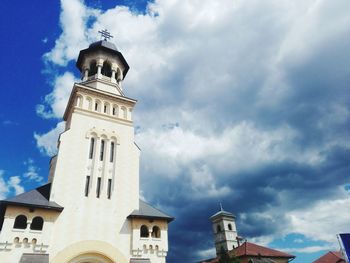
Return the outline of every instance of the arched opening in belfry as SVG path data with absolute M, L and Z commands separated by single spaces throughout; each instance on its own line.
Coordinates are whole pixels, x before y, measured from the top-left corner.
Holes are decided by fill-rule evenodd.
M 95 60 L 94 60 L 90 62 L 89 72 L 88 76 L 92 76 L 96 74 L 97 74 L 97 64 Z
M 103 64 L 102 69 L 101 71 L 102 75 L 109 77 L 110 77 L 112 76 L 112 72 L 111 65 L 109 62 L 105 61 Z
M 143 225 L 142 224 L 140 231 L 140 237 L 144 237 L 145 238 L 149 237 L 149 231 L 147 226 Z
M 24 215 L 20 215 L 16 217 L 13 228 L 20 229 L 26 229 L 27 227 L 27 217 Z
M 30 227 L 31 230 L 37 230 L 39 231 L 43 229 L 43 227 L 44 221 L 42 217 L 38 216 L 33 219 L 31 224 Z

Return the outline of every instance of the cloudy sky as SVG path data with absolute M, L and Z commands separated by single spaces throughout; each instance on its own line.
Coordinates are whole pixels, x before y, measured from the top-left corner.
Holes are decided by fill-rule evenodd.
M 4 0 L 0 22 L 2 57 L 0 61 L 1 86 L 0 127 L 0 197 L 5 198 L 36 187 L 46 181 L 50 156 L 55 154 L 57 137 L 63 128 L 62 115 L 74 81 L 79 81 L 79 73 L 74 65 L 79 51 L 100 38 L 96 31 L 107 28 L 114 36 L 112 41 L 124 55 L 131 68 L 124 82 L 125 94 L 139 101 L 135 113 L 136 141 L 142 150 L 140 174 L 142 197 L 177 218 L 170 226 L 170 241 L 169 263 L 197 261 L 215 255 L 209 217 L 219 209 L 219 203 L 236 215 L 239 234 L 250 241 L 269 246 L 297 255 L 295 263 L 310 262 L 329 249 L 339 249 L 335 234 L 350 231 L 350 2 L 346 0 L 233 0 L 203 1 L 157 0 L 153 2 L 131 0 L 117 1 L 86 0 L 38 1 Z

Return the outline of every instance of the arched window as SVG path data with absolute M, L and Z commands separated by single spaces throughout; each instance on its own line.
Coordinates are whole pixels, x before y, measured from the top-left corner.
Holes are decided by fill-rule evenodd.
M 217 225 L 217 231 L 218 233 L 221 232 L 221 226 L 219 225 Z
M 109 77 L 113 76 L 112 75 L 111 64 L 109 62 L 105 61 L 103 64 L 102 69 L 101 71 L 102 75 Z
M 94 61 L 91 61 L 90 64 L 89 73 L 88 75 L 89 77 L 94 75 L 97 74 L 97 67 L 95 59 Z
M 82 96 L 79 95 L 76 97 L 75 106 L 82 107 L 83 100 Z
M 145 238 L 149 237 L 149 231 L 147 226 L 146 225 L 142 225 L 140 231 L 140 237 L 145 237 Z
M 127 111 L 125 107 L 121 107 L 121 112 L 122 118 L 126 119 L 127 117 Z
M 89 159 L 92 159 L 93 158 L 94 150 L 95 139 L 93 138 L 91 138 L 90 141 L 89 157 Z
M 87 104 L 86 108 L 90 110 L 92 110 L 92 99 L 89 97 L 87 97 L 86 100 Z
M 228 224 L 228 228 L 231 232 L 232 230 L 232 225 L 230 224 Z
M 96 100 L 95 103 L 94 110 L 100 112 L 101 112 L 101 102 L 98 100 Z
M 43 225 L 44 221 L 42 217 L 36 216 L 38 217 L 33 218 L 32 222 L 30 226 L 30 229 L 33 230 L 41 230 L 43 229 Z
M 27 225 L 27 217 L 23 215 L 18 215 L 20 216 L 17 216 L 15 220 L 14 225 L 13 227 L 17 229 L 26 229 Z
M 114 155 L 115 147 L 115 143 L 113 142 L 111 142 L 110 151 L 110 162 L 113 162 L 114 160 Z
M 157 226 L 153 226 L 152 231 L 152 237 L 156 238 L 160 238 L 160 228 Z
M 103 112 L 107 114 L 111 113 L 110 112 L 110 107 L 109 103 L 104 103 L 104 108 Z
M 105 144 L 105 140 L 101 140 L 100 153 L 100 161 L 103 161 L 104 157 Z
M 112 115 L 115 116 L 119 117 L 118 116 L 118 106 L 117 105 L 113 105 L 112 111 Z

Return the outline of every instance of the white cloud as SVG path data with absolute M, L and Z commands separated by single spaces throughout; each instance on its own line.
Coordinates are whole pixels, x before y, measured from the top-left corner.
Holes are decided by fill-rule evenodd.
M 78 81 L 71 72 L 65 72 L 64 74 L 57 77 L 56 78 L 53 84 L 54 88 L 52 92 L 45 96 L 44 104 L 38 104 L 36 110 L 38 115 L 46 119 L 49 118 L 62 118 L 74 83 Z M 50 108 L 46 109 L 45 105 L 46 105 Z
M 126 7 L 117 6 L 104 12 L 86 7 L 81 0 L 63 0 L 60 21 L 63 31 L 54 48 L 44 56 L 45 60 L 55 66 L 63 66 L 77 57 L 79 50 L 87 47 L 93 38 L 97 39 L 97 31 L 106 28 L 115 36 L 112 40 L 123 54 L 131 67 L 123 87 L 127 95 L 139 100 L 135 115 L 135 124 L 140 126 L 135 139 L 142 149 L 141 172 L 147 182 L 152 180 L 152 192 L 158 192 L 163 186 L 157 183 L 159 179 L 172 180 L 175 188 L 187 183 L 190 188 L 189 194 L 199 199 L 206 197 L 216 199 L 232 197 L 240 190 L 242 195 L 251 189 L 232 189 L 221 182 L 235 181 L 243 171 L 250 171 L 253 175 L 258 169 L 285 162 L 312 168 L 327 161 L 330 148 L 350 148 L 348 135 L 340 136 L 333 135 L 339 124 L 345 126 L 349 118 L 349 110 L 346 97 L 347 91 L 338 89 L 348 78 L 338 79 L 325 87 L 317 82 L 322 78 L 330 78 L 347 73 L 337 63 L 342 58 L 348 64 L 348 58 L 340 53 L 331 53 L 326 47 L 336 43 L 348 43 L 350 17 L 347 12 L 350 1 L 305 0 L 301 1 L 275 1 L 241 0 L 199 1 L 159 0 L 149 4 L 146 13 L 136 13 Z M 262 191 L 269 191 L 280 203 L 255 214 L 265 220 L 274 220 L 273 216 L 287 216 L 280 221 L 276 221 L 275 233 L 256 237 L 259 243 L 267 244 L 273 239 L 291 232 L 300 233 L 315 240 L 334 241 L 334 233 L 347 225 L 344 220 L 350 216 L 343 208 L 349 206 L 348 197 L 336 199 L 328 196 L 323 200 L 308 198 L 304 208 L 295 209 L 285 202 L 293 189 L 274 189 L 266 187 Z M 46 118 L 61 118 L 72 86 L 75 79 L 72 73 L 67 72 L 55 80 L 53 90 L 37 108 L 38 114 Z M 35 134 L 37 145 L 43 153 L 51 155 L 55 154 L 58 135 L 63 129 L 64 123 L 59 123 L 57 127 L 45 134 Z M 304 251 L 316 251 L 322 247 L 305 247 Z M 143 196 L 149 199 L 149 189 L 143 188 Z M 342 210 L 332 222 L 330 217 L 338 210 Z M 322 56 L 329 53 L 334 62 Z M 338 50 L 348 50 L 336 47 L 331 50 Z M 308 73 L 308 68 L 316 71 Z M 311 89 L 314 83 L 318 88 Z M 336 224 L 340 227 L 332 228 Z
M 350 198 L 348 194 L 346 194 L 345 190 L 339 189 L 342 195 L 336 199 L 326 200 L 322 200 L 318 202 L 311 207 L 303 208 L 305 209 L 291 211 L 287 213 L 287 217 L 289 218 L 291 223 L 289 231 L 302 234 L 305 236 L 315 240 L 320 240 L 337 244 L 336 234 L 347 232 L 349 231 L 350 205 Z
M 29 178 L 27 179 L 32 180 L 38 182 L 39 182 L 43 181 L 43 177 L 39 175 L 39 168 L 35 165 L 34 160 L 33 160 L 29 158 L 24 164 L 26 165 L 27 169 L 27 171 L 23 174 L 24 178 Z
M 97 10 L 94 10 L 85 6 L 83 0 L 61 0 L 61 10 L 60 21 L 61 27 L 63 31 L 60 37 L 56 41 L 54 49 L 44 55 L 44 59 L 51 61 L 56 64 L 61 66 L 65 66 L 70 59 L 75 59 L 80 50 L 86 47 L 88 43 L 87 41 L 85 27 L 86 29 L 86 24 L 92 17 L 98 13 Z
M 59 136 L 64 130 L 65 126 L 65 122 L 59 122 L 55 128 L 44 134 L 39 134 L 35 132 L 34 135 L 35 140 L 36 138 L 36 142 L 37 146 L 42 153 L 46 155 L 51 156 L 55 155 L 57 152 L 57 141 Z
M 16 195 L 20 194 L 24 192 L 24 187 L 20 185 L 21 181 L 20 177 L 18 176 L 13 176 L 9 178 L 8 182 L 8 186 L 14 189 L 15 193 L 15 195 Z
M 216 251 L 214 247 L 211 248 L 198 251 L 197 252 L 198 257 L 202 259 L 206 259 L 216 257 Z
M 339 250 L 339 246 L 337 246 L 334 244 L 326 244 L 328 245 L 316 246 L 309 246 L 298 248 L 280 248 L 282 249 L 277 248 L 277 250 L 280 250 L 284 252 L 291 253 L 313 253 L 323 251 L 335 250 Z
M 18 176 L 13 176 L 6 179 L 4 175 L 5 174 L 4 170 L 0 170 L 0 200 L 7 198 L 9 194 L 13 191 L 15 195 L 16 195 L 20 194 L 24 192 L 24 187 L 20 185 L 21 181 L 20 177 Z

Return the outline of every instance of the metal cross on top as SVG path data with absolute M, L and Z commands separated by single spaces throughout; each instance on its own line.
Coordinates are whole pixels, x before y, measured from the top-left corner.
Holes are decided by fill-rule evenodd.
M 105 41 L 109 40 L 109 39 L 114 37 L 109 33 L 111 32 L 109 32 L 105 29 L 106 30 L 98 31 L 99 34 L 100 32 L 102 39 L 103 37 Z

